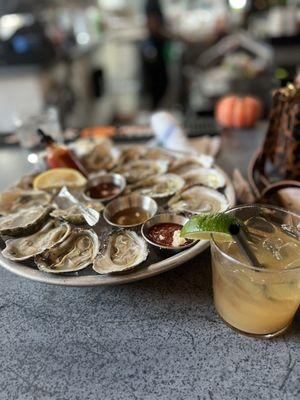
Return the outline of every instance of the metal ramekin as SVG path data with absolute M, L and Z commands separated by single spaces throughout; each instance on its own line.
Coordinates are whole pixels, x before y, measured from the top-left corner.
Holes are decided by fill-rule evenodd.
M 150 214 L 150 218 L 156 214 L 157 210 L 157 204 L 151 197 L 134 194 L 130 194 L 132 195 L 123 196 L 111 201 L 106 207 L 103 214 L 105 220 L 111 225 L 124 228 L 127 228 L 141 225 L 143 222 L 137 224 L 129 225 L 120 225 L 113 222 L 112 221 L 113 216 L 119 211 L 134 207 L 139 207 Z
M 175 253 L 179 252 L 186 249 L 190 247 L 196 243 L 196 241 L 192 241 L 192 242 L 182 246 L 175 247 L 163 246 L 151 241 L 147 235 L 150 228 L 157 224 L 162 223 L 175 223 L 184 226 L 189 219 L 181 215 L 172 213 L 162 213 L 164 214 L 159 214 L 151 218 L 142 225 L 141 232 L 143 237 L 147 242 L 153 246 L 158 249 Z
M 119 196 L 124 190 L 126 186 L 126 181 L 124 177 L 122 175 L 114 173 L 108 173 L 102 175 L 102 174 L 90 179 L 87 185 L 84 193 L 83 196 L 87 201 L 100 201 L 106 203 L 110 201 Z M 101 198 L 93 198 L 89 197 L 86 193 L 89 189 L 91 187 L 102 183 L 112 183 L 120 187 L 120 192 L 117 194 L 109 197 Z

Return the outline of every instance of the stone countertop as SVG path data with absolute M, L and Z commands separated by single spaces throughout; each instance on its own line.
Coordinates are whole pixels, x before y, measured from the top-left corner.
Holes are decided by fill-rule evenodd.
M 214 310 L 211 287 L 210 255 L 209 250 L 192 261 L 174 270 L 150 279 L 122 286 L 87 288 L 70 288 L 44 285 L 20 278 L 0 268 L 0 400 L 7 400 L 78 400 L 97 399 L 114 400 L 169 400 L 210 399 L 219 400 L 257 400 L 295 400 L 300 398 L 300 319 L 299 314 L 291 328 L 284 336 L 268 341 L 251 339 L 235 333 L 222 322 Z M 229 172 L 238 165 L 243 171 L 253 151 L 261 142 L 263 135 L 258 131 L 233 133 L 224 136 L 224 147 L 219 159 L 221 165 Z M 12 149 L 0 149 L 1 189 L 28 169 L 25 153 Z M 7 159 L 14 160 L 14 169 L 9 171 Z

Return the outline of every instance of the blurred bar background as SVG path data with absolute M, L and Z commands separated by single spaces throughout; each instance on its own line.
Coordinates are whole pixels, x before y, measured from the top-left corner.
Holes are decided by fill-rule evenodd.
M 2 135 L 15 131 L 23 119 L 39 115 L 46 110 L 50 123 L 57 120 L 63 129 L 115 123 L 144 123 L 154 108 L 167 108 L 183 118 L 193 118 L 213 115 L 215 103 L 219 98 L 232 92 L 242 95 L 254 95 L 261 100 L 266 115 L 270 105 L 271 89 L 296 78 L 299 72 L 300 60 L 300 1 L 250 0 L 172 0 L 159 1 L 119 0 L 15 0 L 0 0 L 0 131 Z M 159 19 L 157 37 L 163 35 L 163 65 L 158 63 L 159 52 L 151 26 L 153 16 Z

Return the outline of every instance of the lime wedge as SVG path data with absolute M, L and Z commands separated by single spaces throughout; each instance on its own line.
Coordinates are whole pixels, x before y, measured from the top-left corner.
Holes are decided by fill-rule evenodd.
M 238 219 L 230 215 L 223 213 L 213 214 L 199 215 L 192 218 L 185 224 L 181 230 L 180 236 L 187 239 L 200 240 L 207 240 L 211 239 L 211 233 L 219 241 L 231 241 L 232 237 L 229 232 L 229 226 L 232 224 L 241 224 Z

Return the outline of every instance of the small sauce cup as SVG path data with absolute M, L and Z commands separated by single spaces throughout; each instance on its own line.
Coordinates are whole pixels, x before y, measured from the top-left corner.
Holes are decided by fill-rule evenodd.
M 98 200 L 102 202 L 108 202 L 112 200 L 118 196 L 124 191 L 126 184 L 126 180 L 122 175 L 113 173 L 106 174 L 100 175 L 90 179 L 85 190 L 84 195 L 85 200 L 89 201 L 93 201 Z M 105 196 L 92 196 L 89 192 L 93 190 L 97 191 L 97 186 L 99 186 L 99 192 L 101 187 L 106 184 L 114 186 L 119 188 L 118 192 Z
M 170 223 L 177 224 L 183 226 L 189 219 L 181 215 L 169 213 L 162 213 L 164 214 L 159 214 L 153 217 L 147 221 L 142 225 L 141 232 L 144 239 L 151 245 L 155 248 L 161 251 L 173 253 L 177 253 L 186 249 L 194 245 L 197 242 L 193 240 L 188 240 L 187 243 L 181 246 L 168 246 L 156 243 L 149 238 L 149 232 L 151 228 L 159 224 L 166 224 Z
M 158 207 L 156 202 L 152 198 L 145 196 L 134 194 L 130 194 L 132 195 L 123 196 L 116 199 L 110 202 L 106 207 L 104 211 L 103 216 L 107 223 L 113 226 L 127 228 L 141 225 L 147 220 L 155 215 L 157 211 Z M 115 221 L 116 216 L 121 214 L 122 212 L 130 216 L 130 209 L 137 213 L 143 214 L 140 216 L 140 220 L 132 223 L 129 222 L 125 223 L 119 223 Z

